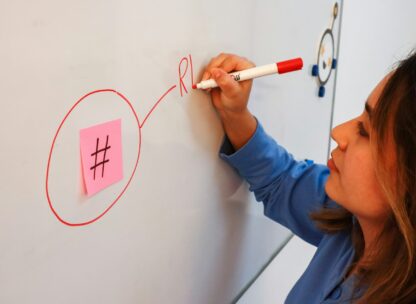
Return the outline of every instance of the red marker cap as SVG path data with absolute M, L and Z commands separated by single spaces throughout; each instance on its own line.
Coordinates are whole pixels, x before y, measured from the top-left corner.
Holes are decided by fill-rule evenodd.
M 280 74 L 302 69 L 303 65 L 303 60 L 300 58 L 296 58 L 294 59 L 293 59 L 276 63 L 279 75 Z

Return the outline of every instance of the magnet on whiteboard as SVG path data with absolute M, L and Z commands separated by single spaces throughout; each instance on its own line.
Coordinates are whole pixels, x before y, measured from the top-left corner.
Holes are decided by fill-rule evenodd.
M 316 64 L 314 64 L 312 68 L 312 76 L 318 76 L 318 65 Z
M 324 97 L 325 93 L 325 88 L 322 84 L 319 88 L 319 91 L 318 96 L 320 97 Z
M 336 69 L 337 63 L 337 59 L 333 58 L 332 63 L 332 69 Z

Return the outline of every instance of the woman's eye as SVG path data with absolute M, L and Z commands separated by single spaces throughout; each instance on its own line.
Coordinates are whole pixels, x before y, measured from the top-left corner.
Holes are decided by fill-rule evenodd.
M 365 130 L 364 125 L 362 121 L 358 121 L 358 134 L 361 136 L 365 137 L 369 137 L 369 135 L 367 131 Z

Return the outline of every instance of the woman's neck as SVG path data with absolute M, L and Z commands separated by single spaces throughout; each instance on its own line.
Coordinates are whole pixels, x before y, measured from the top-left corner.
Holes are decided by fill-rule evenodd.
M 352 272 L 356 272 L 360 268 L 367 265 L 371 264 L 373 257 L 378 251 L 378 239 L 382 232 L 385 222 L 381 221 L 378 221 L 363 219 L 357 217 L 358 222 L 361 228 L 364 240 L 364 246 L 362 254 L 358 259 Z

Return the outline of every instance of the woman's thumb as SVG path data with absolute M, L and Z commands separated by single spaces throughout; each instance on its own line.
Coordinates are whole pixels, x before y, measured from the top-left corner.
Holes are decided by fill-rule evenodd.
M 231 76 L 221 69 L 216 68 L 211 71 L 212 78 L 213 78 L 216 82 L 225 95 L 231 96 L 237 93 L 240 89 L 238 83 Z

